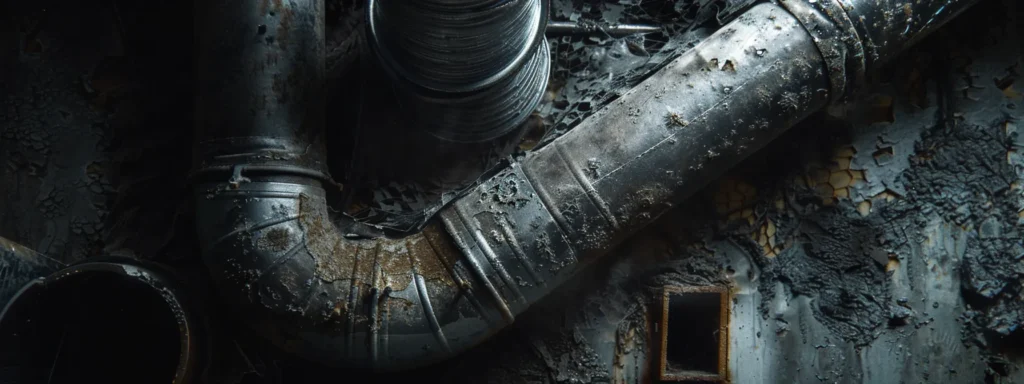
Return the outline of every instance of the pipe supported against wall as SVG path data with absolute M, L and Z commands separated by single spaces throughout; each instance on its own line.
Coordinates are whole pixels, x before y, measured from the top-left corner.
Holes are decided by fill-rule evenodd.
M 322 102 L 310 96 L 295 104 L 271 85 L 278 76 L 321 80 L 323 67 L 313 54 L 251 37 L 271 24 L 290 41 L 322 53 L 322 11 L 318 1 L 273 2 L 265 11 L 257 4 L 218 0 L 200 2 L 208 29 L 197 35 L 203 48 L 199 69 L 216 105 L 228 104 L 241 94 L 250 105 L 206 110 L 199 117 L 201 156 L 196 168 L 197 222 L 204 260 L 223 294 L 255 328 L 287 350 L 327 364 L 373 367 L 378 370 L 404 369 L 439 361 L 481 342 L 594 259 L 803 118 L 852 90 L 867 70 L 972 4 L 973 0 L 923 0 L 906 5 L 892 1 L 791 0 L 754 7 L 567 134 L 496 175 L 447 208 L 423 232 L 400 239 L 349 239 L 328 212 L 322 151 L 315 150 L 321 127 L 315 117 L 301 112 L 322 108 Z M 291 83 L 287 95 L 315 94 L 316 82 Z M 246 68 L 245 76 L 217 76 L 225 68 Z M 233 96 L 210 88 L 242 90 Z M 298 25 L 282 22 L 289 13 Z

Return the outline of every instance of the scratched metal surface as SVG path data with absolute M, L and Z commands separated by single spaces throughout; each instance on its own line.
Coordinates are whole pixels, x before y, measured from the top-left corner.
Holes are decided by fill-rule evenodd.
M 808 120 L 699 196 L 622 246 L 618 253 L 542 303 L 514 327 L 471 354 L 432 369 L 392 379 L 433 377 L 438 382 L 487 383 L 649 383 L 647 316 L 658 291 L 666 284 L 699 285 L 730 282 L 735 287 L 731 321 L 730 374 L 736 383 L 1024 382 L 1021 354 L 1022 284 L 1020 217 L 1022 164 L 1018 129 L 1023 100 L 1013 85 L 1024 40 L 1020 7 L 1012 0 L 987 0 L 890 65 L 863 100 Z M 176 133 L 190 128 L 189 99 L 187 62 L 154 63 L 159 50 L 183 49 L 174 34 L 191 33 L 189 12 L 158 1 L 171 20 L 119 20 L 115 2 L 9 4 L 0 44 L 0 235 L 66 262 L 106 252 L 130 253 L 151 258 L 187 258 L 191 250 L 186 216 L 178 215 L 190 142 Z M 253 352 L 241 369 L 261 372 L 264 382 L 293 382 L 337 375 L 267 353 Z M 118 30 L 137 30 L 145 25 L 164 32 L 145 42 L 120 39 Z
M 505 339 L 491 344 L 493 354 L 462 361 L 463 373 L 486 361 L 506 362 L 463 382 L 651 383 L 650 346 L 660 341 L 645 337 L 650 323 L 639 319 L 651 312 L 661 286 L 729 284 L 733 287 L 729 372 L 734 383 L 995 383 L 1024 382 L 1020 327 L 1024 319 L 1022 296 L 1021 183 L 1019 124 L 1022 98 L 1012 85 L 1018 76 L 1022 32 L 1019 6 L 1012 1 L 986 1 L 887 67 L 860 101 L 807 120 L 679 209 L 622 246 L 619 258 L 583 274 L 575 287 L 557 292 Z M 501 379 L 505 372 L 517 372 L 529 378 Z M 520 351 L 508 352 L 507 342 L 522 345 Z M 521 355 L 533 356 L 524 364 Z
M 525 138 L 518 147 L 527 150 L 547 144 L 640 82 L 650 73 L 693 46 L 717 27 L 729 21 L 757 0 L 695 0 L 691 1 L 647 0 L 602 1 L 554 0 L 551 4 L 551 17 L 556 20 L 582 22 L 636 23 L 660 26 L 661 31 L 616 38 L 601 32 L 548 37 L 552 63 L 547 95 L 523 127 Z M 484 168 L 462 173 L 457 172 L 465 165 L 450 166 L 440 173 L 432 168 L 445 168 L 451 155 L 422 154 L 422 161 L 433 166 L 430 170 L 413 168 L 403 159 L 397 160 L 388 152 L 377 151 L 371 134 L 355 135 L 352 140 L 357 147 L 370 150 L 351 159 L 359 164 L 346 171 L 355 174 L 370 172 L 373 177 L 353 177 L 348 185 L 353 197 L 348 213 L 359 221 L 400 233 L 415 232 L 434 213 L 478 181 L 475 176 L 507 156 L 507 150 L 485 146 L 483 152 L 473 147 L 447 150 L 468 153 L 465 157 L 480 157 L 471 163 Z M 385 108 L 395 102 L 367 102 L 372 96 L 364 93 L 361 114 L 380 116 L 395 114 Z M 362 131 L 388 132 L 388 118 L 376 118 L 371 122 L 360 122 Z M 327 119 L 332 131 L 338 126 L 351 125 L 350 111 L 343 111 L 344 117 L 335 122 Z M 357 68 L 354 77 L 364 78 L 372 76 L 372 71 Z M 385 142 L 395 146 L 394 134 L 384 133 Z M 353 101 L 351 84 L 342 99 Z M 393 167 L 411 171 L 412 175 L 389 170 Z M 417 142 L 417 146 L 430 147 L 441 144 Z M 413 152 L 417 149 L 395 149 L 402 152 Z
M 618 257 L 581 274 L 575 283 L 553 294 L 510 330 L 474 353 L 437 370 L 448 372 L 447 383 L 652 383 L 651 345 L 660 341 L 647 337 L 652 313 L 663 285 L 731 284 L 733 291 L 730 325 L 729 374 L 735 383 L 1001 383 L 1024 382 L 1024 359 L 1021 354 L 1022 293 L 1021 177 L 1018 124 L 1022 99 L 1014 87 L 1022 47 L 1019 6 L 1012 1 L 985 1 L 877 74 L 863 99 L 806 121 L 705 191 L 622 246 Z

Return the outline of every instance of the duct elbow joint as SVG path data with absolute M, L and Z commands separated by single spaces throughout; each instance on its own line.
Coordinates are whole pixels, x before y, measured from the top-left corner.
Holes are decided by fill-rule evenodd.
M 496 326 L 489 319 L 501 318 L 495 311 L 472 296 L 474 282 L 462 277 L 455 269 L 460 254 L 437 224 L 405 239 L 348 240 L 329 218 L 323 189 L 315 186 L 282 182 L 251 182 L 199 196 L 198 220 L 205 261 L 226 300 L 237 305 L 246 317 L 267 320 L 253 325 L 278 345 L 305 357 L 333 366 L 368 367 L 382 371 L 411 368 L 442 360 L 485 339 Z M 206 185 L 199 189 L 217 189 L 217 185 Z
M 760 4 L 646 81 L 682 85 L 679 74 L 686 74 L 689 85 L 656 100 L 635 90 L 628 92 L 598 120 L 587 120 L 570 132 L 485 181 L 446 208 L 421 232 L 405 238 L 349 239 L 331 218 L 321 180 L 325 180 L 322 153 L 308 150 L 314 141 L 286 123 L 234 128 L 199 144 L 202 172 L 232 177 L 227 181 L 210 179 L 197 187 L 197 227 L 206 264 L 228 302 L 237 305 L 249 319 L 265 319 L 252 324 L 283 348 L 325 364 L 392 370 L 411 368 L 443 360 L 484 340 L 585 265 L 649 222 L 796 122 L 848 91 L 865 69 L 863 57 L 856 54 L 866 30 L 843 28 L 844 19 L 800 0 L 781 0 L 786 10 L 772 4 Z M 707 70 L 715 58 L 740 58 L 753 55 L 742 70 Z M 734 41 L 774 48 L 761 55 Z M 864 3 L 862 13 L 886 10 Z M 621 129 L 624 121 L 632 121 L 631 130 Z M 693 119 L 682 125 L 676 115 Z M 672 117 L 666 127 L 666 108 Z
M 263 319 L 251 325 L 278 345 L 309 359 L 336 366 L 372 367 L 379 371 L 402 370 L 441 361 L 484 341 L 577 270 L 576 244 L 570 242 L 539 189 L 535 189 L 523 167 L 515 164 L 474 190 L 472 195 L 447 208 L 421 232 L 404 238 L 348 239 L 329 216 L 324 190 L 319 186 L 291 181 L 250 181 L 235 186 L 224 182 L 204 184 L 198 187 L 197 219 L 204 260 L 224 298 L 249 319 Z

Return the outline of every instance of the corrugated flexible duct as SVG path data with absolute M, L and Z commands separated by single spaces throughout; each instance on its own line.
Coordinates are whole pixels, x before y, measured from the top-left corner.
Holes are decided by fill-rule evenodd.
M 892 0 L 788 0 L 756 6 L 555 142 L 531 153 L 446 208 L 423 232 L 400 239 L 350 239 L 328 211 L 325 188 L 334 187 L 326 173 L 322 145 L 323 11 L 321 1 L 259 2 L 212 0 L 198 3 L 197 37 L 200 45 L 196 175 L 197 219 L 204 260 L 223 295 L 251 325 L 282 348 L 325 364 L 371 367 L 377 370 L 406 369 L 442 360 L 482 342 L 590 262 L 811 113 L 855 90 L 865 73 L 973 4 L 975 0 L 923 0 L 910 3 Z

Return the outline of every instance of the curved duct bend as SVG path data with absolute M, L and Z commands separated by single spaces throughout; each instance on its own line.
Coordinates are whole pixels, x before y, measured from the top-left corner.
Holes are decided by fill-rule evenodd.
M 201 1 L 200 43 L 199 160 L 197 167 L 197 223 L 204 259 L 223 294 L 256 329 L 285 349 L 327 364 L 365 366 L 380 370 L 404 369 L 439 361 L 481 342 L 594 259 L 803 118 L 852 89 L 865 70 L 894 52 L 887 44 L 905 45 L 974 2 L 923 0 L 910 5 L 919 17 L 893 18 L 882 15 L 904 14 L 904 3 L 890 0 L 838 1 L 783 0 L 783 6 L 759 4 L 567 134 L 486 181 L 446 209 L 421 233 L 401 239 L 350 239 L 329 214 L 319 111 L 324 105 L 318 95 L 323 73 L 322 5 L 316 0 L 273 2 L 267 6 L 237 1 Z M 275 45 L 253 36 L 275 30 Z M 862 43 L 861 36 L 869 36 L 875 44 Z

